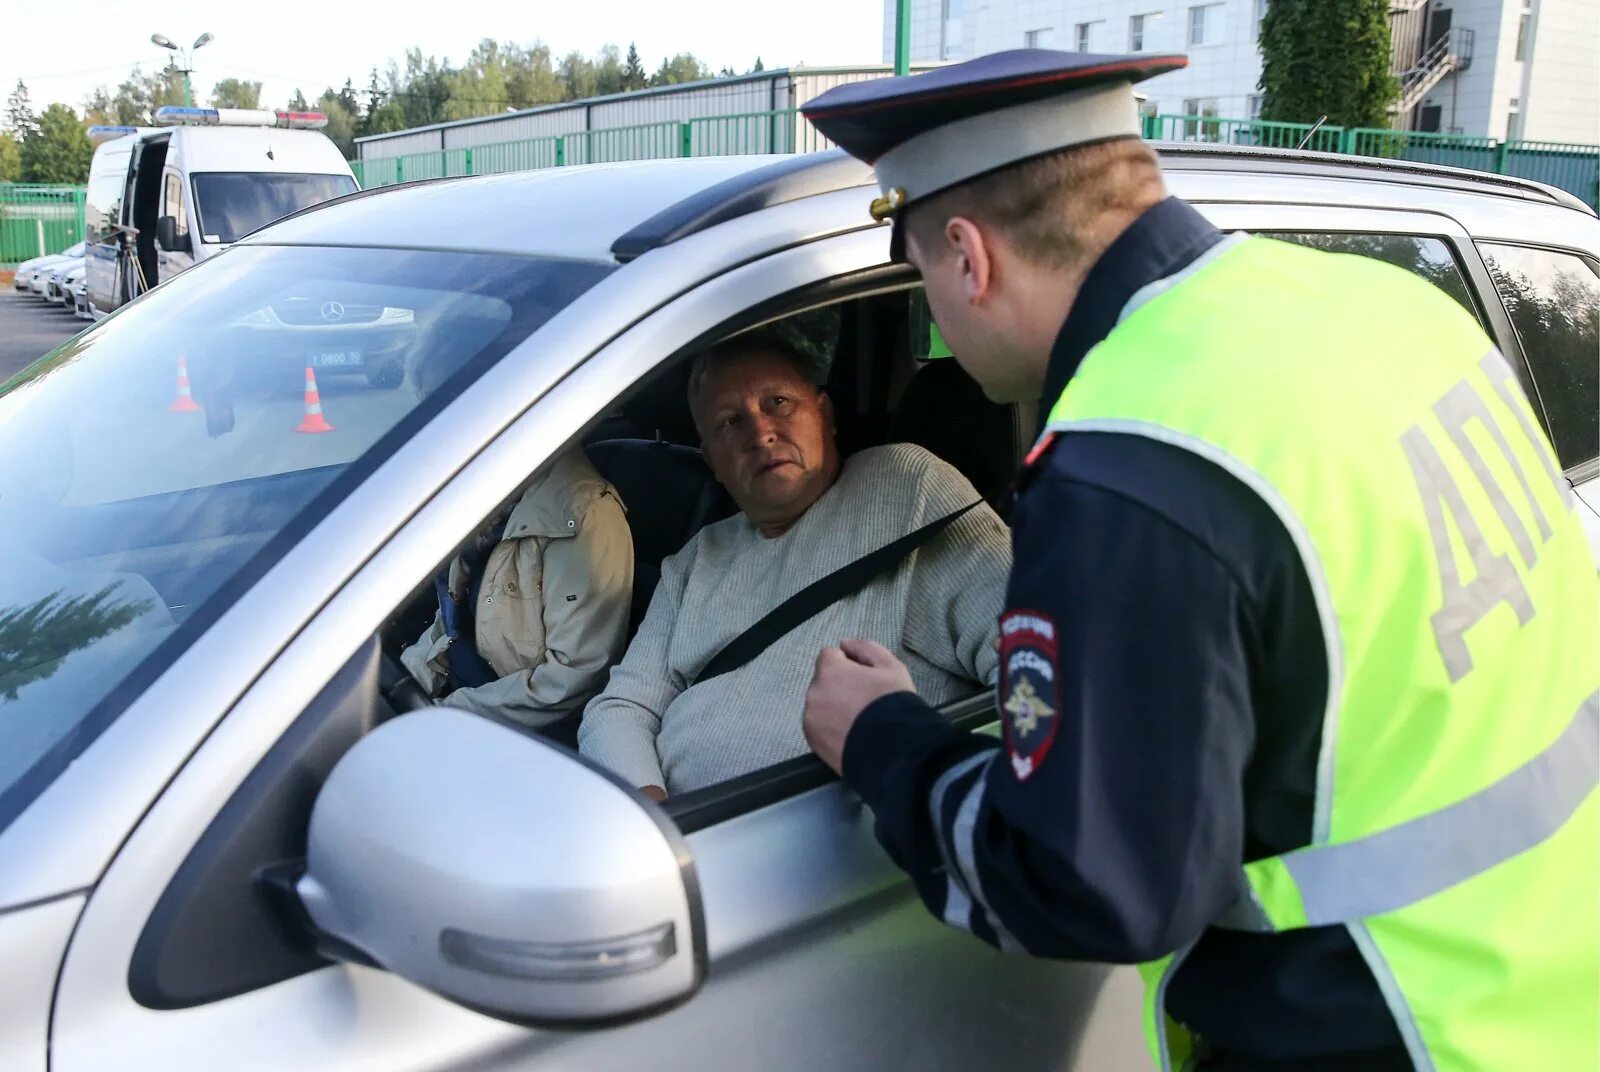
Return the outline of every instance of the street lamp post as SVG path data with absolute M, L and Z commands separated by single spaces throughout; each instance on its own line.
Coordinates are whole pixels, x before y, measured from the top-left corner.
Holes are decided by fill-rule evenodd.
M 214 35 L 206 31 L 199 37 L 187 52 L 164 35 L 158 33 L 151 36 L 151 42 L 160 47 L 173 51 L 182 65 L 178 68 L 185 77 L 185 107 L 192 107 L 193 103 L 190 75 L 192 74 L 192 53 L 213 40 Z

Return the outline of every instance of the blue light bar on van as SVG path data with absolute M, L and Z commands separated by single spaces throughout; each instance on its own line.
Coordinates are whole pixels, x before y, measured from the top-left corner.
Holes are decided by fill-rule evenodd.
M 138 133 L 139 128 L 131 126 L 95 124 L 90 126 L 87 130 L 87 136 L 91 142 L 96 142 Z
M 216 109 L 167 105 L 157 109 L 154 115 L 154 121 L 158 125 L 193 124 L 204 125 L 218 125 L 220 117 Z

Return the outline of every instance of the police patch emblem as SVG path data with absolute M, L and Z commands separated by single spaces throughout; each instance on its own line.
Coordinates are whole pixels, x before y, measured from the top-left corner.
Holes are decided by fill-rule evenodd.
M 1012 767 L 1019 780 L 1025 780 L 1036 771 L 1048 752 L 1059 727 L 1059 698 L 1057 682 L 1058 649 L 1055 622 L 1047 615 L 1033 610 L 1016 610 L 1003 615 L 1000 625 L 1001 647 L 1001 687 L 1004 737 Z

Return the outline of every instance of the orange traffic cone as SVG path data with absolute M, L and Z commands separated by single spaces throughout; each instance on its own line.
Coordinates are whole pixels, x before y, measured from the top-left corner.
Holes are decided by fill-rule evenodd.
M 169 407 L 169 411 L 183 413 L 200 411 L 201 407 L 193 400 L 187 369 L 186 358 L 183 354 L 178 357 L 177 390 L 175 399 Z
M 324 418 L 317 385 L 312 367 L 308 365 L 305 369 L 305 392 L 304 399 L 305 411 L 303 421 L 293 430 L 303 433 L 316 433 L 331 432 L 335 429 Z

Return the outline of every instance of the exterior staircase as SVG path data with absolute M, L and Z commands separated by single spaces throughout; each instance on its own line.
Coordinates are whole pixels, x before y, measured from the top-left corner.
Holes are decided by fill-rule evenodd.
M 1415 61 L 1404 69 L 1395 72 L 1400 82 L 1400 96 L 1390 108 L 1391 114 L 1408 115 L 1446 75 L 1466 70 L 1471 64 L 1473 49 L 1473 33 L 1470 29 L 1453 27 L 1427 45 Z

